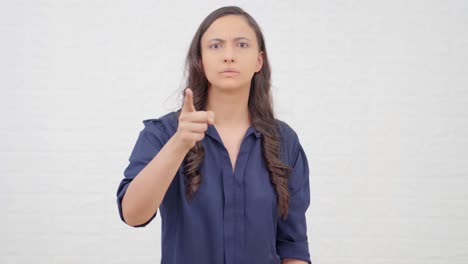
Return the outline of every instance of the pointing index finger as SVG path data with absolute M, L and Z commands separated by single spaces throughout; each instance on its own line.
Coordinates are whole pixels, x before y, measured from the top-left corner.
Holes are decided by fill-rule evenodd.
M 184 104 L 182 110 L 182 111 L 191 112 L 195 112 L 196 110 L 193 103 L 193 93 L 191 89 L 190 88 L 186 88 L 185 91 Z

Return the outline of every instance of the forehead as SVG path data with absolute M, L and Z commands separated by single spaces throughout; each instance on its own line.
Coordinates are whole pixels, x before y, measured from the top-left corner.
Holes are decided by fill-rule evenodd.
M 219 38 L 227 40 L 232 40 L 237 37 L 245 37 L 254 40 L 256 36 L 254 31 L 249 25 L 244 17 L 239 15 L 229 15 L 216 19 L 209 27 L 202 37 L 202 41 L 207 41 L 213 38 Z

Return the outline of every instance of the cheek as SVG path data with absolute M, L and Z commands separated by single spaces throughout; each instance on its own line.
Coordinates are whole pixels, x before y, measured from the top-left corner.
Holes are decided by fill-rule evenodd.
M 207 79 L 211 82 L 212 82 L 215 77 L 216 79 L 216 69 L 214 66 L 213 62 L 208 58 L 205 58 L 201 61 L 203 61 L 203 70 Z
M 246 62 L 244 65 L 245 72 L 253 75 L 257 69 L 257 61 L 255 60 L 249 60 L 247 64 Z
M 215 61 L 210 56 L 206 56 L 206 54 L 202 59 L 204 69 L 206 70 L 204 71 L 211 71 L 209 70 L 213 69 L 213 65 L 214 65 L 213 61 Z

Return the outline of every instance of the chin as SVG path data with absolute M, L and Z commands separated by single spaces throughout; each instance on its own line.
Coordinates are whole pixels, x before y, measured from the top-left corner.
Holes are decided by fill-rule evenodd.
M 230 79 L 226 79 L 222 80 L 213 84 L 214 86 L 224 90 L 240 89 L 243 85 L 243 83 L 238 80 Z

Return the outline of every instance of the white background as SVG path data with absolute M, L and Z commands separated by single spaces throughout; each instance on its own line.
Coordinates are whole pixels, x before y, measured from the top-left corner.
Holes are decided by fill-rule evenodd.
M 278 118 L 290 124 L 298 134 L 308 156 L 310 169 L 311 203 L 307 215 L 311 257 L 314 264 L 404 264 L 434 263 L 467 264 L 468 259 L 468 5 L 466 1 L 242 1 L 1 1 L 0 6 L 0 115 L 1 120 L 0 157 L 0 263 L 159 263 L 161 246 L 160 216 L 145 228 L 135 229 L 122 223 L 117 212 L 116 191 L 144 119 L 158 117 L 179 107 L 181 102 L 183 64 L 190 41 L 202 20 L 212 11 L 224 5 L 240 5 L 256 19 L 263 31 L 272 68 L 274 107 Z

